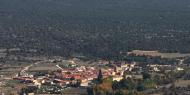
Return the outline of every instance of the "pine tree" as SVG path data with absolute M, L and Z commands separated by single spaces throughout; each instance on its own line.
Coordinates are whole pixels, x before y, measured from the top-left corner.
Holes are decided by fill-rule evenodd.
M 97 82 L 98 80 L 98 83 L 102 83 L 103 79 L 103 77 L 101 69 L 99 71 Z

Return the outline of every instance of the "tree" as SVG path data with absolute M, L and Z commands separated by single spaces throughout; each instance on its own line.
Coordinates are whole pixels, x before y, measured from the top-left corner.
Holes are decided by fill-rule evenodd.
M 156 88 L 157 85 L 155 81 L 153 80 L 148 79 L 143 82 L 143 83 L 146 89 Z
M 143 73 L 143 79 L 150 79 L 151 75 L 147 72 L 143 72 L 142 75 Z
M 99 71 L 97 82 L 98 80 L 98 83 L 102 83 L 103 81 L 103 77 L 101 69 Z
M 127 95 L 121 90 L 120 90 L 116 92 L 115 95 Z
M 114 81 L 112 85 L 113 94 L 115 94 L 115 91 L 120 88 L 120 86 L 119 82 L 115 81 Z
M 88 87 L 87 90 L 88 95 L 93 95 L 93 88 Z
M 136 87 L 137 91 L 143 91 L 145 88 L 143 83 L 138 83 L 137 88 Z
M 37 87 L 24 87 L 26 88 L 22 88 L 20 94 L 20 95 L 24 95 L 24 92 L 26 94 L 34 92 L 37 92 Z

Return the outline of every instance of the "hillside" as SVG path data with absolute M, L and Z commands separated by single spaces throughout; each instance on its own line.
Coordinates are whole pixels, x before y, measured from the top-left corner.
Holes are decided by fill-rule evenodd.
M 153 50 L 157 50 L 167 52 L 190 52 L 190 1 L 188 0 L 0 0 L 0 47 L 5 48 L 20 48 L 24 50 L 35 49 L 39 51 L 39 54 L 58 55 L 70 56 L 73 55 L 81 55 L 106 58 L 116 56 L 121 52 L 129 51 L 134 49 Z

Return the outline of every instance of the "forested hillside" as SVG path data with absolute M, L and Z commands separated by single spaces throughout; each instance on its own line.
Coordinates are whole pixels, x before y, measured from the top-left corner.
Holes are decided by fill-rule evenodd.
M 108 58 L 107 57 L 117 56 L 120 52 L 124 52 L 135 49 L 153 50 L 157 50 L 169 52 L 190 52 L 190 0 L 0 0 L 0 47 L 5 48 L 20 48 L 24 50 L 35 49 L 39 51 L 38 54 L 59 55 L 70 56 L 75 54 L 79 55 Z

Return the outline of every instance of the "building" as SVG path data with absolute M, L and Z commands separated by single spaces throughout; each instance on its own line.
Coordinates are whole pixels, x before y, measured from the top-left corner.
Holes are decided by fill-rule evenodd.
M 162 56 L 160 55 L 162 54 L 157 51 L 149 51 L 137 50 L 133 50 L 133 51 L 126 53 L 129 55 L 143 56 L 151 56 L 155 57 L 158 56 Z
M 123 76 L 115 76 L 111 79 L 114 81 L 121 81 L 123 78 Z

